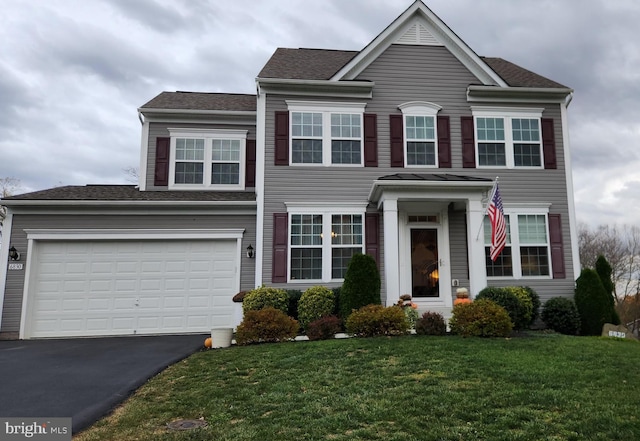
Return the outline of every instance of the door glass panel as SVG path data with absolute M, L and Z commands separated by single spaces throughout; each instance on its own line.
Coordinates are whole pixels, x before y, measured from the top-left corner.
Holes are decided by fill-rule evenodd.
M 437 229 L 411 229 L 411 256 L 412 278 L 412 297 L 439 297 L 439 275 L 438 262 Z

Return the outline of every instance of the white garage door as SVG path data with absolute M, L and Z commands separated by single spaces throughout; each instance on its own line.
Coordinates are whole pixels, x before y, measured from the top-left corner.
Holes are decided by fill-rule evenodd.
M 233 314 L 232 296 L 237 292 L 239 283 L 236 240 L 150 240 L 138 241 L 124 240 L 120 241 L 69 241 L 39 242 L 36 248 L 29 291 L 26 337 L 58 337 L 202 332 L 209 332 L 213 324 L 231 326 Z

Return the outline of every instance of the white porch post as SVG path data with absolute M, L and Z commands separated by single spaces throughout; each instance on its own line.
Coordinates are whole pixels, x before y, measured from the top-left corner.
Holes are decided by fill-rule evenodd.
M 481 227 L 484 216 L 484 209 L 480 195 L 467 199 L 467 225 L 468 259 L 470 283 L 469 292 L 474 297 L 479 291 L 487 286 L 487 281 L 485 263 L 484 236 Z
M 384 263 L 386 283 L 386 305 L 390 306 L 394 304 L 398 301 L 400 294 L 399 279 L 399 246 L 398 223 L 398 210 L 397 199 L 389 199 L 385 198 L 383 202 L 384 242 Z

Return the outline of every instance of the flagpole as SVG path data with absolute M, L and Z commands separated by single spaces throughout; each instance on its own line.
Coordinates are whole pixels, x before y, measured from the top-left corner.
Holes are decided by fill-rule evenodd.
M 476 241 L 480 240 L 479 239 L 480 234 L 483 228 L 484 218 L 487 215 L 490 202 L 493 198 L 498 185 L 499 176 L 496 176 L 495 181 L 486 205 L 485 208 L 476 238 Z

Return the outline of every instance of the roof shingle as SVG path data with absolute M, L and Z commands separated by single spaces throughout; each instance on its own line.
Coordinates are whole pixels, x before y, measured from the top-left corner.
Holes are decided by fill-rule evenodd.
M 566 86 L 530 71 L 515 64 L 501 58 L 493 57 L 481 57 L 485 63 L 499 75 L 509 86 L 514 87 L 552 88 L 567 88 Z
M 180 91 L 176 92 L 163 92 L 142 106 L 141 109 L 165 109 L 188 110 L 208 110 L 231 111 L 256 111 L 256 95 L 244 94 L 218 93 L 209 93 L 187 92 Z
M 358 51 L 331 50 L 321 49 L 306 49 L 278 48 L 267 62 L 257 77 L 260 78 L 295 79 L 320 80 L 327 80 L 359 53 Z

